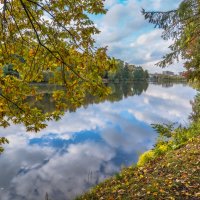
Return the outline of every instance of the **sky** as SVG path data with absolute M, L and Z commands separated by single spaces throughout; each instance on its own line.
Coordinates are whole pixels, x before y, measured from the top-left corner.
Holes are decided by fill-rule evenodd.
M 177 73 L 184 70 L 182 66 L 183 61 L 179 63 L 176 63 L 169 67 L 164 69 L 162 69 L 154 65 L 170 50 L 168 48 L 173 41 L 164 41 L 161 37 L 162 30 L 155 29 L 153 25 L 144 20 L 144 17 L 141 13 L 142 8 L 151 11 L 165 11 L 177 8 L 181 0 L 105 0 L 105 6 L 108 10 L 107 15 L 95 16 L 91 16 L 91 18 L 101 32 L 100 34 L 95 36 L 97 46 L 108 46 L 108 55 L 116 58 L 121 59 L 131 64 L 140 65 L 151 72 L 160 72 L 164 70 L 169 70 Z
M 169 70 L 177 73 L 184 70 L 183 66 L 183 61 L 175 63 L 167 68 L 162 69 L 154 65 L 160 61 L 163 56 L 169 51 L 168 47 L 172 44 L 172 41 L 164 41 L 161 37 L 162 30 L 154 29 L 154 25 L 150 24 L 146 21 L 141 13 L 142 7 L 148 11 L 165 11 L 177 8 L 182 0 L 105 0 L 105 6 L 108 10 L 107 14 L 95 16 L 96 15 L 88 15 L 94 22 L 97 27 L 101 32 L 100 34 L 94 36 L 98 47 L 108 47 L 108 55 L 127 62 L 131 64 L 139 65 L 148 70 L 150 73 L 161 72 L 164 70 Z

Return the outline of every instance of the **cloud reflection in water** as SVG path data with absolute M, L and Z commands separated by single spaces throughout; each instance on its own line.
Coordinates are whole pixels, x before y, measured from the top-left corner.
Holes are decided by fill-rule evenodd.
M 30 200 L 41 199 L 45 199 L 46 191 L 51 198 L 61 200 L 72 199 L 100 181 L 120 170 L 121 166 L 130 164 L 137 161 L 138 153 L 143 152 L 153 146 L 156 138 L 156 134 L 149 125 L 153 123 L 175 121 L 183 123 L 187 122 L 187 117 L 191 111 L 191 106 L 189 102 L 197 92 L 187 86 L 183 86 L 179 84 L 169 88 L 164 88 L 151 84 L 146 92 L 139 96 L 130 96 L 118 102 L 113 102 L 105 101 L 104 103 L 89 105 L 86 109 L 82 108 L 78 109 L 75 113 L 66 112 L 65 116 L 58 122 L 49 121 L 49 126 L 38 134 L 27 134 L 24 127 L 14 125 L 6 129 L 1 129 L 1 134 L 9 138 L 10 142 L 5 151 L 0 157 L 0 194 L 1 200 L 19 200 L 26 199 Z

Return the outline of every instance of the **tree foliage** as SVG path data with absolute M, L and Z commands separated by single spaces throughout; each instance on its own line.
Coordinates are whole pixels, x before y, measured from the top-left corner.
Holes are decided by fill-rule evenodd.
M 10 122 L 17 123 L 22 123 L 27 127 L 27 131 L 38 131 L 42 128 L 46 127 L 46 120 L 59 119 L 62 112 L 68 106 L 67 102 L 75 107 L 80 106 L 87 92 L 100 97 L 109 93 L 109 89 L 105 87 L 102 81 L 102 75 L 114 67 L 114 60 L 108 58 L 106 54 L 106 48 L 96 48 L 93 35 L 99 33 L 93 22 L 89 19 L 88 14 L 105 14 L 106 12 L 102 0 L 89 0 L 85 1 L 79 0 L 76 1 L 66 0 L 1 0 L 0 3 L 0 126 L 6 127 L 10 125 Z M 53 97 L 56 103 L 57 110 L 51 113 L 44 113 L 39 109 L 30 105 L 26 100 L 30 96 L 34 96 L 36 101 L 41 99 L 42 95 L 37 93 L 37 89 L 29 84 L 33 82 L 41 82 L 44 78 L 45 71 L 53 74 L 52 78 L 49 79 L 49 83 L 63 86 L 65 90 L 58 90 L 54 92 Z M 5 73 L 6 66 L 12 66 L 11 73 Z M 14 71 L 18 76 L 13 75 Z
M 7 143 L 9 143 L 8 139 L 7 139 L 4 137 L 0 137 L 0 152 L 1 154 L 4 150 L 5 149 L 1 146 Z
M 172 39 L 174 43 L 168 48 L 172 51 L 164 56 L 162 61 L 157 64 L 161 67 L 164 67 L 170 64 L 172 64 L 174 60 L 178 60 L 181 58 L 185 60 L 185 64 L 184 65 L 188 72 L 188 78 L 196 81 L 200 80 L 200 21 L 200 0 L 183 0 L 177 9 L 165 12 L 149 12 L 142 10 L 144 17 L 151 23 L 155 24 L 155 26 L 164 30 L 162 36 L 165 40 Z
M 131 65 L 127 63 L 123 64 L 125 63 L 123 61 L 118 59 L 117 61 L 116 59 L 116 70 L 114 72 L 110 72 L 108 75 L 108 79 L 111 81 L 117 82 L 124 81 L 134 81 L 147 80 L 149 77 L 148 71 L 146 70 L 142 70 L 144 69 L 140 66 Z
M 199 92 L 191 103 L 192 107 L 192 112 L 189 117 L 191 120 L 195 122 L 200 121 L 200 94 Z

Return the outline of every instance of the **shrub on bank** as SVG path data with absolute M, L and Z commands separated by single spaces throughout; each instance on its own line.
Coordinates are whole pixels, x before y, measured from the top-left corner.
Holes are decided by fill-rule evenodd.
M 150 153 L 145 153 L 146 156 L 141 156 L 149 161 L 143 165 L 144 166 L 130 167 L 124 168 L 118 175 L 107 180 L 101 183 L 85 194 L 77 198 L 77 200 L 116 200 L 114 199 L 124 200 L 155 199 L 169 199 L 173 200 L 178 199 L 192 199 L 196 200 L 200 198 L 199 187 L 200 179 L 199 175 L 200 153 L 199 155 L 200 147 L 200 136 L 189 139 L 184 145 L 182 145 L 179 149 L 175 149 L 167 150 L 166 154 L 158 157 L 150 161 L 148 156 L 153 157 L 151 156 L 156 155 L 150 151 Z M 160 145 L 158 149 L 166 150 L 166 145 Z
M 153 160 L 155 157 L 155 152 L 152 150 L 150 150 L 144 153 L 140 156 L 138 161 L 137 164 L 139 166 L 143 166 L 143 165 L 151 160 Z
M 200 134 L 200 120 L 195 121 L 197 122 L 192 122 L 189 127 L 183 127 L 180 125 L 176 128 L 175 129 L 175 124 L 154 124 L 152 125 L 153 127 L 158 133 L 159 134 L 157 142 L 152 150 L 150 150 L 144 153 L 140 156 L 138 161 L 137 164 L 138 166 L 142 166 L 161 155 L 165 154 L 167 151 L 177 149 L 184 145 L 188 141 L 197 136 Z

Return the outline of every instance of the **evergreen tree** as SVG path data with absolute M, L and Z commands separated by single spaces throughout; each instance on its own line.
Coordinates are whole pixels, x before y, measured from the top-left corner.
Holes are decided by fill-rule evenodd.
M 171 52 L 165 55 L 162 61 L 157 64 L 161 67 L 165 67 L 170 64 L 173 64 L 174 60 L 178 60 L 181 58 L 186 60 L 184 65 L 188 72 L 188 78 L 196 81 L 200 81 L 200 21 L 200 0 L 183 0 L 177 9 L 164 12 L 159 11 L 157 12 L 152 11 L 148 12 L 142 9 L 142 12 L 145 18 L 151 23 L 155 24 L 155 26 L 164 30 L 162 35 L 163 39 L 167 40 L 169 39 L 173 39 L 174 43 L 170 46 Z

